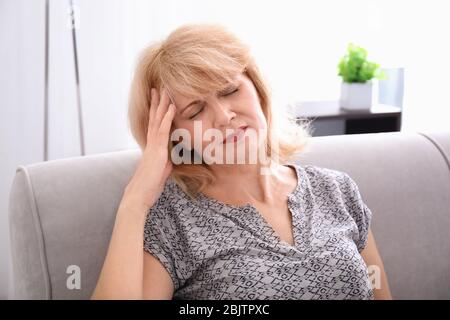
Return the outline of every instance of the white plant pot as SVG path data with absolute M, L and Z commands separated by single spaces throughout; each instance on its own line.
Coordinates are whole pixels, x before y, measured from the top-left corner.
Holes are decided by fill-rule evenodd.
M 372 106 L 372 97 L 373 85 L 372 81 L 368 81 L 365 83 L 351 83 L 341 82 L 341 87 L 340 108 L 348 110 L 369 110 Z

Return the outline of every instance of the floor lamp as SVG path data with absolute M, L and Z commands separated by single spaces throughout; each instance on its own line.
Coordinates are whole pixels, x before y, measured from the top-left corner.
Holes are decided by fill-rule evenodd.
M 77 106 L 79 130 L 80 146 L 80 151 L 82 156 L 85 155 L 84 132 L 82 113 L 81 95 L 80 84 L 79 69 L 77 48 L 76 31 L 75 8 L 73 0 L 69 0 L 71 29 L 74 61 L 76 86 L 76 92 Z M 46 0 L 45 7 L 45 61 L 44 100 L 44 161 L 48 161 L 48 153 L 49 113 L 49 0 Z

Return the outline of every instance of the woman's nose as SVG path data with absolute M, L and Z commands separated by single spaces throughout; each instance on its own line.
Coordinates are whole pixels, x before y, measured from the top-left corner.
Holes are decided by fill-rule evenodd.
M 232 109 L 231 105 L 230 105 L 226 103 L 215 102 L 213 107 L 212 105 L 214 112 L 213 111 L 214 117 L 214 125 L 217 129 L 218 128 L 222 126 L 228 127 L 231 121 L 236 115 Z

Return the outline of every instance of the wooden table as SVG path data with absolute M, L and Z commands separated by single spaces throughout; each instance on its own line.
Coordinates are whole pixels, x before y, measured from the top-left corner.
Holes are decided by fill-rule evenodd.
M 339 106 L 339 101 L 310 101 L 306 102 L 297 102 L 290 106 L 298 121 L 307 120 L 312 120 L 313 136 L 318 136 L 342 134 L 348 134 L 371 133 L 381 132 L 400 131 L 401 127 L 401 118 L 402 112 L 401 108 L 395 106 L 380 104 L 373 105 L 370 110 L 345 110 Z

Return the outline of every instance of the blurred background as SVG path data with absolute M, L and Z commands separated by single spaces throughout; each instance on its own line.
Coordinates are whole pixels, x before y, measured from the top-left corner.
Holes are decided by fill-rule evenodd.
M 449 130 L 450 47 L 448 36 L 450 25 L 446 1 L 356 0 L 275 1 L 249 0 L 244 1 L 166 0 L 0 0 L 0 177 L 0 298 L 7 298 L 10 291 L 10 263 L 8 223 L 8 197 L 16 166 L 68 157 L 137 148 L 128 128 L 126 118 L 129 85 L 137 55 L 142 48 L 153 41 L 162 39 L 178 26 L 192 22 L 216 22 L 227 26 L 251 46 L 254 55 L 274 92 L 274 108 L 287 108 L 306 118 L 306 106 L 317 110 L 333 104 L 339 99 L 342 81 L 337 72 L 337 64 L 351 42 L 366 48 L 369 58 L 394 75 L 384 84 L 376 82 L 375 104 L 395 106 L 396 124 L 379 130 L 406 131 Z M 339 124 L 324 112 L 321 134 L 339 134 Z M 342 134 L 358 132 L 343 129 Z

